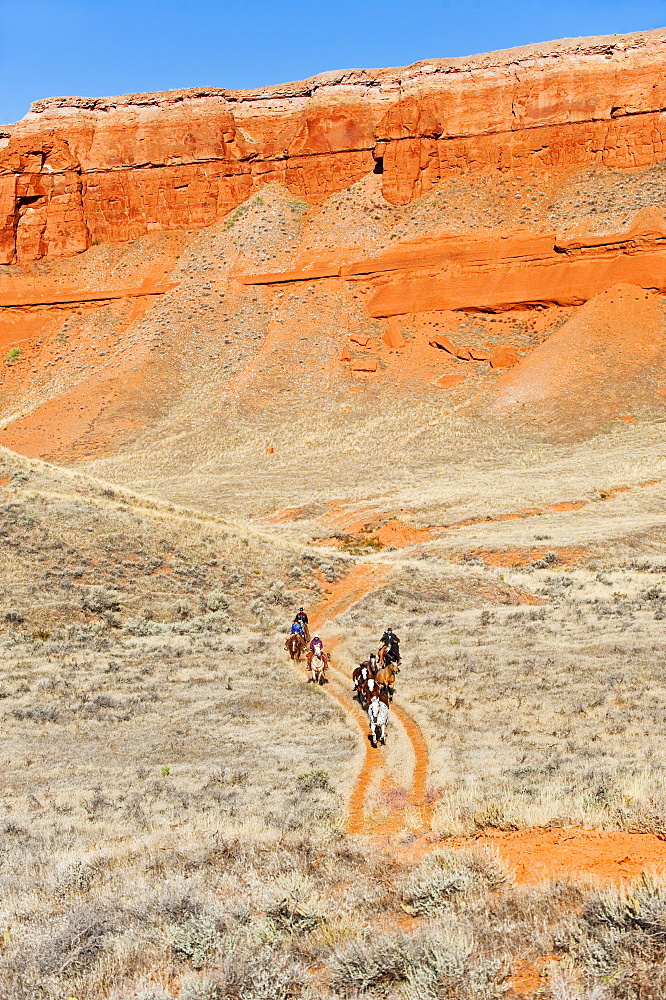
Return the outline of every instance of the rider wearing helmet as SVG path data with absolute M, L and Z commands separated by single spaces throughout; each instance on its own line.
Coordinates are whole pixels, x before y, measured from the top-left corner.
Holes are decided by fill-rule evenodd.
M 324 660 L 325 665 L 327 661 L 323 649 L 323 643 L 320 637 L 316 633 L 309 644 L 309 649 L 307 658 L 308 662 L 308 666 L 309 668 L 315 655 L 317 655 Z

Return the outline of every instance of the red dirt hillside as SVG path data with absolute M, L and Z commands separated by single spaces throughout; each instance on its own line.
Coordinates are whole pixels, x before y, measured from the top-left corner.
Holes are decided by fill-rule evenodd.
M 0 143 L 0 350 L 0 442 L 35 457 L 87 463 L 122 456 L 167 468 L 259 456 L 288 454 L 310 427 L 313 406 L 324 455 L 380 455 L 387 427 L 404 434 L 405 456 L 415 457 L 401 401 L 417 399 L 424 462 L 436 446 L 436 428 L 464 413 L 511 422 L 516 415 L 585 433 L 619 416 L 661 413 L 662 296 L 666 291 L 666 160 L 664 152 L 666 30 L 608 38 L 568 40 L 456 60 L 435 60 L 400 69 L 344 71 L 250 93 L 205 89 L 112 98 L 54 98 L 36 103 L 23 121 L 5 128 Z M 354 431 L 342 440 L 339 427 L 344 413 L 354 413 Z M 542 405 L 564 393 L 568 407 Z
M 663 298 L 633 285 L 621 284 L 612 287 L 590 300 L 542 344 L 497 381 L 498 395 L 497 410 L 552 401 L 601 420 L 614 412 L 630 410 L 646 396 L 655 400 L 666 384 L 664 369 L 666 362 L 666 321 Z

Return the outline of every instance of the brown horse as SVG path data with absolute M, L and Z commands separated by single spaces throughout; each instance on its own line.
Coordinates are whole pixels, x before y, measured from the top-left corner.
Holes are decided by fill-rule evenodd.
M 393 698 L 396 674 L 394 668 L 390 663 L 377 670 L 376 679 L 382 693 L 388 695 L 389 701 Z
M 367 661 L 355 668 L 352 674 L 352 678 L 354 691 L 358 690 L 360 684 L 364 684 L 368 680 L 370 676 L 374 676 L 368 665 Z
M 373 697 L 379 697 L 381 701 L 388 705 L 388 696 L 381 690 L 380 686 L 375 678 L 370 677 L 364 682 L 359 682 L 358 689 L 359 700 L 364 708 L 367 708 Z
M 368 659 L 360 664 L 361 667 L 365 667 L 369 672 L 373 676 L 375 676 L 379 665 L 376 653 L 371 653 Z
M 305 642 L 302 636 L 295 633 L 288 637 L 285 643 L 285 648 L 289 653 L 291 660 L 300 661 L 302 655 L 305 648 Z

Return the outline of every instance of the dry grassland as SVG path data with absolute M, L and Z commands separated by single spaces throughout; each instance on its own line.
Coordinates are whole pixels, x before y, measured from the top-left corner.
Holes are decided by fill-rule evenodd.
M 392 623 L 403 639 L 405 659 L 396 697 L 418 720 L 429 744 L 433 842 L 423 858 L 409 855 L 410 834 L 385 848 L 345 833 L 347 806 L 359 767 L 360 737 L 352 718 L 284 658 L 282 629 L 299 603 L 313 604 L 354 565 L 353 558 L 307 542 L 319 530 L 313 513 L 297 523 L 268 527 L 189 512 L 6 453 L 0 530 L 3 639 L 0 859 L 0 998 L 75 997 L 81 1000 L 309 1000 L 322 997 L 471 1000 L 536 993 L 557 1000 L 656 1000 L 664 995 L 666 889 L 659 877 L 647 877 L 625 893 L 574 881 L 515 887 L 511 870 L 490 849 L 449 850 L 446 836 L 546 824 L 665 833 L 663 623 L 666 618 L 666 536 L 658 523 L 658 487 L 625 493 L 608 502 L 589 493 L 586 508 L 528 520 L 470 525 L 405 551 L 385 550 L 362 558 L 393 567 L 381 586 L 337 618 L 336 662 L 349 666 L 375 646 L 380 629 Z M 494 567 L 471 549 L 500 550 L 500 543 L 529 554 L 515 565 Z M 436 512 L 434 485 L 410 516 L 424 524 Z M 573 538 L 583 553 L 570 565 L 553 551 Z M 560 482 L 542 487 L 541 502 L 558 496 Z

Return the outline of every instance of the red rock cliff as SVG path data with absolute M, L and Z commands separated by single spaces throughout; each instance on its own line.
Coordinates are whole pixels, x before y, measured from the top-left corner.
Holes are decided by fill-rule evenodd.
M 155 229 L 196 228 L 210 225 L 267 182 L 280 180 L 297 196 L 313 201 L 343 189 L 373 169 L 383 172 L 383 191 L 388 202 L 403 204 L 421 195 L 453 170 L 564 168 L 596 163 L 625 168 L 649 164 L 666 156 L 666 30 L 631 35 L 557 42 L 463 59 L 426 61 L 403 69 L 343 71 L 321 75 L 304 82 L 247 92 L 201 89 L 107 99 L 57 98 L 35 103 L 24 120 L 3 130 L 0 153 L 0 263 L 76 254 L 93 243 L 131 239 Z

